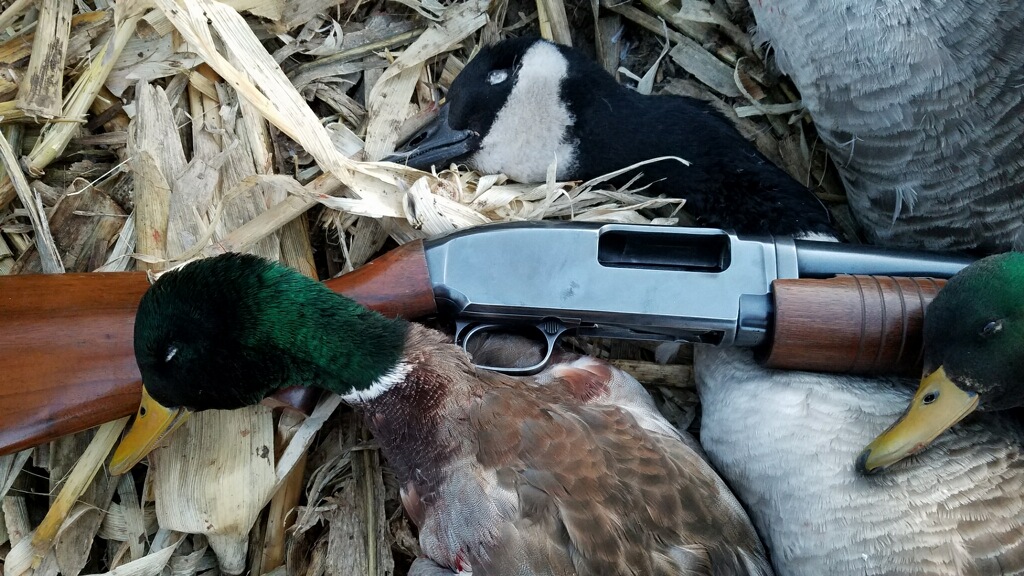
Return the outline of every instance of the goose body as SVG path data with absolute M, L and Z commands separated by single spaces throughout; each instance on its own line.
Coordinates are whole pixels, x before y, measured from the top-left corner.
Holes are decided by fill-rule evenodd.
M 756 38 L 768 44 L 781 70 L 792 78 L 845 183 L 851 209 L 873 243 L 912 248 L 1005 250 L 1024 241 L 1024 57 L 1024 6 L 1012 0 L 952 0 L 948 1 L 892 0 L 865 3 L 855 0 L 750 1 L 757 25 Z
M 777 574 L 781 576 L 908 575 L 952 576 L 969 574 L 990 576 L 1024 573 L 1024 432 L 1019 424 L 1001 417 L 967 422 L 939 438 L 931 449 L 891 467 L 885 474 L 866 476 L 857 471 L 856 460 L 864 444 L 887 427 L 904 410 L 913 390 L 897 380 L 767 370 L 754 365 L 748 351 L 697 347 L 695 363 L 702 408 L 701 442 L 712 462 L 745 505 L 767 547 Z
M 657 157 L 675 157 L 688 161 L 664 160 L 642 166 L 638 185 L 649 185 L 645 193 L 686 198 L 686 208 L 703 225 L 730 228 L 742 233 L 768 233 L 794 235 L 835 234 L 827 210 L 811 192 L 758 152 L 723 115 L 704 102 L 680 96 L 646 96 L 620 85 L 597 64 L 578 51 L 539 39 L 521 38 L 504 41 L 480 51 L 455 79 L 437 118 L 388 159 L 424 169 L 460 161 L 485 173 L 503 173 L 522 182 L 544 182 L 550 166 L 555 165 L 558 179 L 589 179 Z M 635 172 L 612 181 L 625 185 Z
M 135 350 L 145 387 L 143 408 L 113 459 L 111 469 L 122 472 L 189 409 L 231 408 L 254 404 L 278 388 L 293 385 L 317 386 L 337 393 L 362 414 L 399 481 L 403 506 L 418 527 L 423 557 L 416 560 L 410 573 L 416 576 L 464 573 L 524 576 L 734 574 L 771 574 L 762 546 L 738 502 L 705 461 L 696 443 L 672 427 L 660 414 L 636 379 L 594 358 L 564 355 L 537 376 L 518 378 L 477 370 L 463 351 L 439 332 L 371 312 L 304 276 L 255 257 L 230 254 L 195 262 L 161 277 L 144 296 L 136 319 Z

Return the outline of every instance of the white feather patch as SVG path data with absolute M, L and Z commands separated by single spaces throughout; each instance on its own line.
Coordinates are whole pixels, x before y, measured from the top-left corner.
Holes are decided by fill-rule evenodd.
M 346 403 L 366 403 L 372 401 L 404 380 L 411 370 L 413 366 L 403 361 L 397 364 L 371 384 L 368 388 L 354 391 L 341 397 Z
M 545 182 L 547 169 L 556 160 L 558 166 L 557 179 L 563 179 L 576 165 L 576 143 L 568 138 L 568 129 L 575 119 L 561 99 L 560 86 L 568 71 L 568 62 L 555 46 L 544 42 L 538 42 L 526 51 L 521 62 L 521 67 L 509 97 L 496 116 L 494 122 L 481 143 L 481 147 L 470 162 L 474 169 L 488 174 L 503 173 L 522 183 Z
M 838 238 L 831 234 L 820 232 L 808 232 L 794 236 L 798 239 L 825 242 L 839 242 Z

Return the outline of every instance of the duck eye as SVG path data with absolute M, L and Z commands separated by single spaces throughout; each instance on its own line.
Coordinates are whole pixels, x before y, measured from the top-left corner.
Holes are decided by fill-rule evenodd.
M 982 329 L 980 333 L 982 337 L 990 337 L 996 334 L 1002 330 L 1002 320 L 995 320 L 987 323 Z
M 939 392 L 933 391 L 926 394 L 922 399 L 922 403 L 926 405 L 933 403 L 939 396 Z
M 495 70 L 490 72 L 487 77 L 487 82 L 491 85 L 495 85 L 499 84 L 503 82 L 508 78 L 509 74 L 508 70 L 504 69 L 500 70 Z
M 164 359 L 165 363 L 169 363 L 175 356 L 178 352 L 178 347 L 172 344 L 167 347 L 166 354 Z

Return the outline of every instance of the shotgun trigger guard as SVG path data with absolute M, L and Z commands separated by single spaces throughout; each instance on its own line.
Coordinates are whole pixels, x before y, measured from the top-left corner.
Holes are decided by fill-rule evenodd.
M 533 375 L 543 370 L 550 361 L 560 336 L 569 329 L 557 319 L 547 318 L 534 323 L 525 323 L 513 325 L 497 323 L 480 323 L 456 322 L 456 343 L 473 358 L 474 338 L 485 337 L 489 334 L 502 334 L 522 336 L 538 345 L 545 346 L 540 361 L 526 366 L 519 365 L 505 366 L 474 362 L 478 368 L 513 375 Z

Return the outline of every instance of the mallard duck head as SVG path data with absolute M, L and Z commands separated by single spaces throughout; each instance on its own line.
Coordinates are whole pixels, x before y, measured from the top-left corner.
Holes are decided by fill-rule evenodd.
M 1024 253 L 1005 253 L 983 259 L 969 266 L 947 283 L 927 309 L 924 325 L 924 373 L 919 388 L 903 416 L 863 450 L 857 465 L 865 472 L 876 472 L 924 448 L 940 434 L 974 411 L 997 411 L 1024 405 L 1024 387 L 1020 378 L 1024 372 Z
M 135 356 L 143 379 L 143 400 L 134 424 L 118 448 L 110 465 L 113 473 L 123 472 L 149 452 L 161 438 L 178 426 L 190 411 L 237 408 L 256 404 L 280 388 L 298 385 L 320 387 L 342 395 L 367 389 L 400 361 L 407 324 L 384 318 L 291 269 L 251 255 L 227 254 L 195 262 L 163 276 L 143 295 L 136 317 L 134 339 Z

